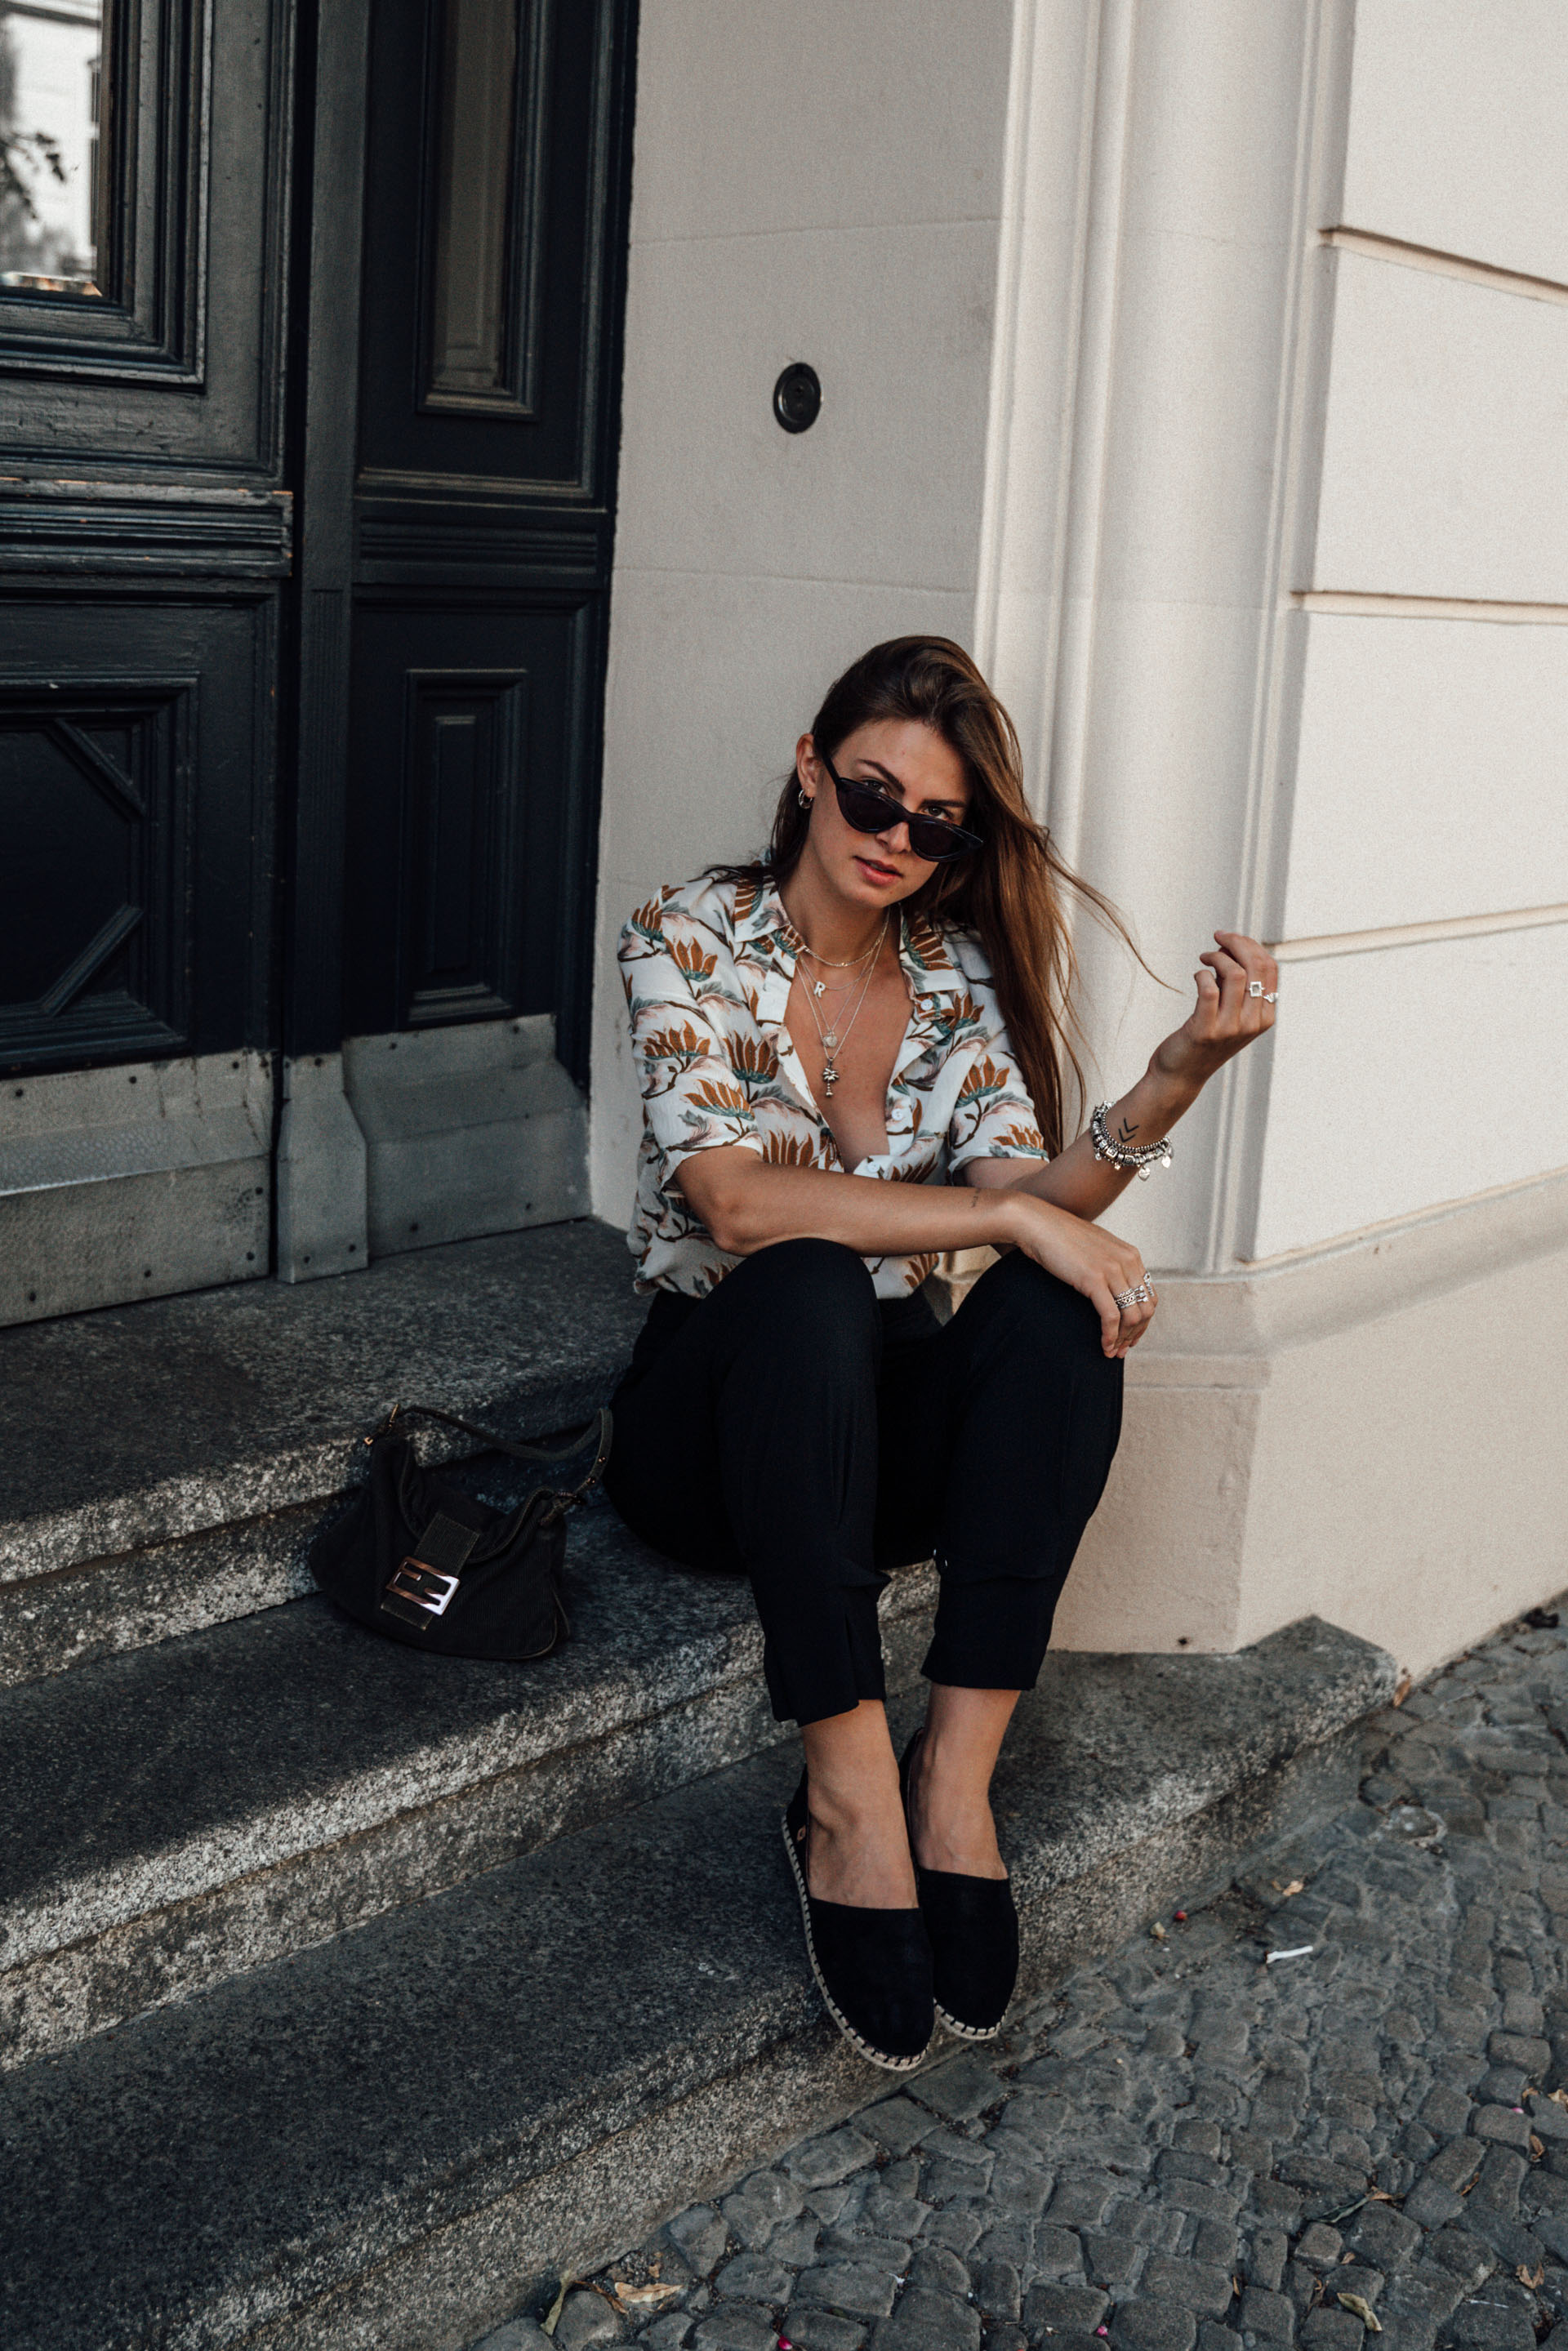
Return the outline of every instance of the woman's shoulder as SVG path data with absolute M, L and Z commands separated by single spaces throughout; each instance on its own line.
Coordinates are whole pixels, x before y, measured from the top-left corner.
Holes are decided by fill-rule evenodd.
M 662 939 L 686 937 L 700 929 L 728 948 L 733 943 L 739 899 L 756 894 L 753 885 L 704 872 L 685 882 L 663 884 L 653 896 L 632 911 L 622 932 L 622 952 L 646 948 Z
M 989 987 L 993 984 L 990 960 L 977 932 L 956 925 L 944 925 L 940 934 L 942 945 L 949 959 L 971 986 Z

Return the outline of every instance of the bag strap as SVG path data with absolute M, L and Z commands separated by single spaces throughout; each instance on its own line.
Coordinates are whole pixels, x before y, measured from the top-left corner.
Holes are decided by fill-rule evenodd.
M 567 1445 L 555 1448 L 539 1447 L 503 1437 L 440 1408 L 416 1404 L 394 1405 L 374 1435 L 390 1435 L 398 1422 L 414 1416 L 433 1419 L 457 1429 L 520 1461 L 543 1467 L 558 1467 L 581 1455 L 590 1432 L 596 1437 L 594 1460 L 586 1476 L 570 1491 L 572 1499 L 581 1499 L 600 1479 L 610 1456 L 613 1430 L 612 1416 L 607 1407 L 601 1408 L 592 1420 Z

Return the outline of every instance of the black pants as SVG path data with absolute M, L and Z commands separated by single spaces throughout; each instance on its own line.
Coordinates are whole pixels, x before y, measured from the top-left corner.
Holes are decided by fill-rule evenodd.
M 808 1724 L 885 1695 L 875 1602 L 891 1569 L 936 1554 L 942 1583 L 934 1635 L 922 1669 L 930 1680 L 959 1687 L 1018 1689 L 1035 1684 L 1056 1605 L 1083 1529 L 1101 1497 L 1120 1433 L 1123 1365 L 1101 1353 L 1099 1317 L 1082 1298 L 1016 1251 L 988 1269 L 945 1327 L 922 1298 L 878 1302 L 862 1260 L 841 1244 L 800 1238 L 747 1257 L 704 1300 L 658 1293 L 613 1405 L 616 1435 L 606 1484 L 619 1510 L 638 1533 L 671 1558 L 695 1568 L 748 1572 L 764 1630 L 766 1675 L 776 1717 Z

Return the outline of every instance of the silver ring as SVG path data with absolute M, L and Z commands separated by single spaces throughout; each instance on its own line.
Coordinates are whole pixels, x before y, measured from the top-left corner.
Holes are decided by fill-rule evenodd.
M 1120 1310 L 1124 1311 L 1134 1305 L 1153 1302 L 1150 1290 L 1146 1280 L 1121 1293 L 1113 1293 L 1113 1302 Z
M 1255 998 L 1262 997 L 1264 993 L 1262 983 L 1257 980 L 1253 980 L 1249 983 L 1248 991 L 1249 997 Z
M 1276 1004 L 1278 1000 L 1278 991 L 1265 993 L 1261 999 L 1271 1006 Z

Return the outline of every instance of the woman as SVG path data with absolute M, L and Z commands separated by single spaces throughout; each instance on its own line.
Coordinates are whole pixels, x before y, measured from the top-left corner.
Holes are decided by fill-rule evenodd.
M 1027 810 L 1015 730 L 967 654 L 946 639 L 903 638 L 873 649 L 838 680 L 798 747 L 766 860 L 664 890 L 628 922 L 619 948 L 645 1108 L 632 1246 L 653 1305 L 619 1395 L 610 1491 L 632 1527 L 678 1562 L 749 1573 L 765 1636 L 765 1671 L 776 1717 L 801 1726 L 806 1770 L 783 1823 L 813 1968 L 831 2015 L 863 2056 L 894 2070 L 919 2063 L 936 2025 L 980 2040 L 998 2031 L 1017 1975 L 1017 1919 L 988 1801 L 992 1771 L 1019 1694 L 1035 1684 L 1071 1559 L 1102 1492 L 1119 1435 L 1123 1364 L 1158 1302 L 1137 1251 L 1096 1225 L 1135 1173 L 1145 1173 L 1209 1076 L 1273 1021 L 1277 967 L 1255 941 L 1224 931 L 1200 960 L 1196 1007 L 1129 1092 L 1068 1143 L 1071 959 L 1059 893 L 1073 888 L 1114 922 L 1103 901 L 1067 873 Z M 875 1604 L 888 1569 L 935 1554 L 940 1575 L 925 1723 L 899 1765 L 890 1746 Z M 920 1291 L 940 1252 L 987 1244 L 1003 1251 L 944 1327 Z

